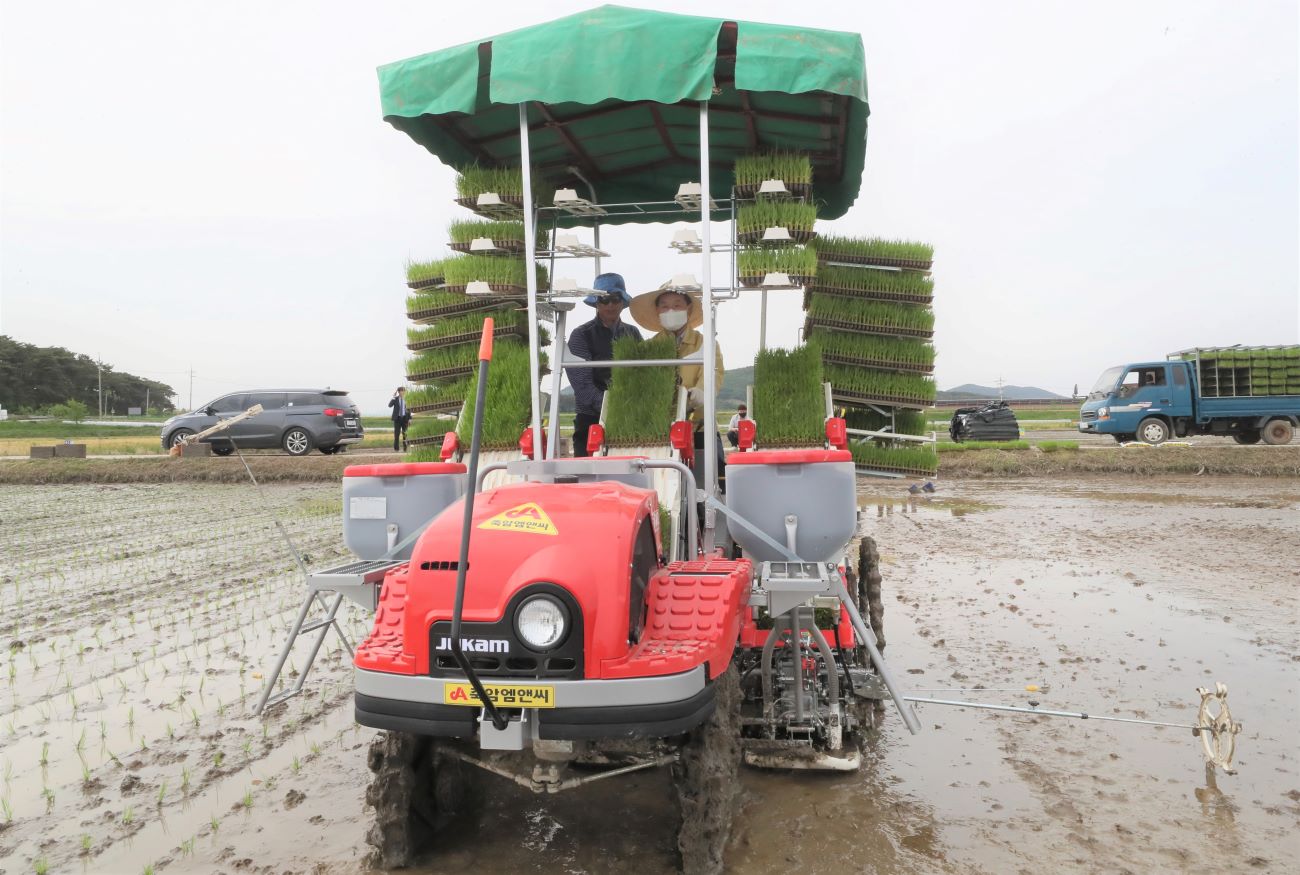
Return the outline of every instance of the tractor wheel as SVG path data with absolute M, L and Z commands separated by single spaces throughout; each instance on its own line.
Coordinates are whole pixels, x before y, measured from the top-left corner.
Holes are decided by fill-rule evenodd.
M 874 538 L 864 537 L 859 544 L 859 555 L 856 573 L 849 571 L 848 589 L 855 598 L 860 614 L 867 619 L 877 641 L 877 649 L 883 654 L 886 644 L 883 628 L 882 576 L 880 572 L 878 551 Z M 851 703 L 860 724 L 873 729 L 880 726 L 885 712 L 885 703 L 880 700 L 852 699 Z M 854 660 L 858 666 L 872 667 L 867 647 L 860 645 L 854 649 Z
M 399 868 L 410 865 L 438 826 L 439 815 L 452 815 L 463 808 L 469 795 L 470 779 L 465 765 L 447 753 L 446 743 L 434 738 L 403 732 L 385 731 L 376 736 L 368 751 L 368 765 L 374 776 L 366 792 L 366 802 L 375 808 L 375 819 L 365 838 L 375 848 L 371 862 L 380 869 Z
M 723 855 L 730 833 L 738 795 L 739 767 L 741 761 L 740 688 L 736 667 L 732 665 L 715 680 L 716 706 L 714 714 L 704 723 L 690 732 L 672 771 L 679 802 L 681 821 L 678 833 L 678 845 L 684 875 L 716 875 L 724 870 Z

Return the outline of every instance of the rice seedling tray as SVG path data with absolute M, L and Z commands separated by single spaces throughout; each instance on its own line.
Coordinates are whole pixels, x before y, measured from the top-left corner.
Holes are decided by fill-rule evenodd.
M 860 394 L 844 390 L 832 385 L 832 400 L 855 406 L 873 405 L 903 407 L 914 409 L 925 409 L 933 406 L 933 401 L 912 397 L 892 396 L 883 394 L 869 395 Z
M 769 274 L 765 273 L 757 275 L 739 275 L 739 281 L 744 288 L 763 289 L 765 280 Z M 813 280 L 813 276 L 801 274 L 788 274 L 790 286 L 765 286 L 769 289 L 778 288 L 804 288 Z
M 806 318 L 804 330 L 805 336 L 815 327 L 827 328 L 833 330 L 872 335 L 908 337 L 924 339 L 932 339 L 934 330 L 904 328 L 891 326 L 863 324 L 810 316 Z
M 763 200 L 768 199 L 775 200 L 788 198 L 795 199 L 806 199 L 812 194 L 812 187 L 810 183 L 804 182 L 794 182 L 783 180 L 769 180 L 781 182 L 785 189 L 785 192 L 776 191 L 762 192 L 764 182 L 757 182 L 740 184 L 733 187 L 733 198 Z
M 407 381 L 415 383 L 422 383 L 443 380 L 472 374 L 476 369 L 476 363 L 462 365 L 435 370 L 407 373 Z
M 506 255 L 517 255 L 525 251 L 525 242 L 518 239 L 506 239 L 486 238 L 491 240 L 492 245 Z M 472 249 L 472 242 L 448 242 L 448 248 L 461 253 L 496 254 L 494 250 Z
M 443 282 L 444 277 L 439 276 L 425 279 L 406 282 L 407 287 L 413 290 L 421 290 L 440 286 Z
M 477 342 L 481 336 L 481 331 L 471 331 L 424 341 L 418 345 L 419 351 L 468 343 Z M 517 336 L 527 339 L 528 331 L 526 324 L 498 327 L 493 330 L 494 339 L 509 336 Z M 413 345 L 411 349 L 416 350 Z
M 736 236 L 737 242 L 748 245 L 778 246 L 787 245 L 805 244 L 817 237 L 817 232 L 813 230 L 783 228 L 788 235 L 788 239 L 764 239 L 768 229 L 740 232 Z
M 878 289 L 867 289 L 830 285 L 815 280 L 805 287 L 804 307 L 807 308 L 810 295 L 815 293 L 836 296 L 879 301 L 889 303 L 904 303 L 930 305 L 933 301 L 933 295 L 897 293 Z
M 494 220 L 523 221 L 523 196 L 510 194 L 502 195 L 491 192 L 486 192 L 481 195 L 470 197 L 457 197 L 454 202 L 485 219 Z
M 926 467 L 886 463 L 872 463 L 861 465 L 855 465 L 855 472 L 861 475 L 869 476 L 876 473 L 897 474 L 916 476 L 931 476 L 938 471 L 937 461 L 933 467 Z
M 494 295 L 510 296 L 515 297 L 526 296 L 527 292 L 526 287 L 510 284 L 488 283 L 487 285 Z M 446 291 L 456 293 L 466 293 L 469 284 L 462 285 L 447 285 L 444 287 Z
M 469 298 L 465 302 L 438 307 L 409 310 L 407 314 L 410 320 L 419 324 L 426 324 L 432 320 L 482 311 L 495 310 L 501 308 L 503 302 L 497 300 L 480 298 Z
M 412 414 L 440 413 L 456 413 L 464 403 L 464 399 L 449 398 L 440 401 L 411 406 L 409 409 Z M 409 443 L 414 444 L 417 439 L 412 438 Z
M 897 269 L 928 272 L 932 269 L 933 259 L 925 260 L 887 257 L 883 256 L 867 256 L 844 253 L 839 254 L 818 249 L 818 262 L 868 267 L 892 268 Z
M 908 363 L 878 359 L 860 358 L 823 352 L 822 356 L 823 362 L 847 366 L 925 375 L 933 374 L 934 364 Z

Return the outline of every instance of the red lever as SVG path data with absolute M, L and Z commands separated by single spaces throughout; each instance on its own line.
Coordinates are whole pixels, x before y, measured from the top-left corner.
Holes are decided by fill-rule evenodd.
M 827 440 L 831 447 L 841 450 L 847 449 L 848 445 L 846 420 L 842 418 L 828 418 L 824 427 Z
M 670 443 L 672 447 L 680 452 L 683 460 L 688 465 L 693 462 L 694 452 L 694 426 L 690 421 L 681 420 L 673 423 L 670 428 Z
M 605 442 L 605 430 L 602 424 L 596 423 L 589 426 L 586 450 L 589 455 L 593 456 L 599 454 Z
M 459 450 L 459 439 L 457 433 L 453 431 L 450 431 L 445 434 L 440 453 L 440 457 L 441 461 L 445 462 L 455 457 Z
M 486 317 L 484 321 L 478 356 L 479 361 L 490 361 L 492 357 L 494 323 L 492 317 Z
M 521 452 L 528 460 L 533 460 L 535 456 L 535 448 L 534 434 L 531 427 L 526 427 L 520 438 L 518 444 Z M 546 432 L 543 428 L 541 431 L 541 439 L 544 447 L 546 440 Z
M 756 425 L 753 419 L 743 419 L 738 422 L 737 427 L 738 435 L 737 439 L 738 443 L 738 447 L 742 452 L 751 449 L 754 445 L 756 434 Z

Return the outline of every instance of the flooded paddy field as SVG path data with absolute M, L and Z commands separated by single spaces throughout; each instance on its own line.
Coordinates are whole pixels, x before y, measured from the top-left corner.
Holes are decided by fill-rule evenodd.
M 1253 872 L 1294 872 L 1300 841 L 1300 482 L 1290 478 L 1108 477 L 939 480 L 934 497 L 911 497 L 900 483 L 862 482 L 863 531 L 879 542 L 885 581 L 887 658 L 904 685 L 921 695 L 1149 719 L 1191 724 L 1196 719 L 1197 687 L 1226 682 L 1233 715 L 1242 722 L 1235 776 L 1207 776 L 1198 740 L 1187 731 L 921 705 L 923 733 L 910 737 L 892 709 L 855 775 L 743 771 L 743 797 L 728 851 L 728 870 L 770 872 L 812 867 L 878 873 L 1147 872 L 1219 868 Z M 331 638 L 300 695 L 258 720 L 250 710 L 305 593 L 271 511 L 313 567 L 342 558 L 337 483 L 266 486 L 183 484 L 5 486 L 0 510 L 0 871 L 345 873 L 366 871 L 366 748 L 374 733 L 352 723 L 348 656 Z M 614 779 L 546 798 L 485 775 L 479 809 L 448 824 L 446 840 L 415 872 L 673 872 L 675 801 L 661 770 Z M 356 611 L 346 625 L 354 640 L 365 632 L 368 618 Z

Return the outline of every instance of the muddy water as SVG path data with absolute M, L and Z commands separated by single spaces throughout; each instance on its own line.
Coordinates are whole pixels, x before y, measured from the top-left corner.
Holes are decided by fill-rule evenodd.
M 862 771 L 849 777 L 745 771 L 743 804 L 728 853 L 729 869 L 765 872 L 812 866 L 867 872 L 1179 871 L 1211 867 L 1264 872 L 1291 872 L 1300 847 L 1300 660 L 1300 483 L 1190 479 L 1182 480 L 940 483 L 935 497 L 912 499 L 896 484 L 863 484 L 864 528 L 880 542 L 886 585 L 887 658 L 909 689 L 940 697 L 1011 704 L 1185 723 L 1196 721 L 1197 686 L 1226 682 L 1234 716 L 1243 723 L 1236 775 L 1207 777 L 1197 741 L 1188 731 L 922 705 L 923 733 L 909 737 L 895 714 L 869 746 Z M 211 635 L 150 622 L 86 618 L 134 658 L 100 665 L 72 681 L 84 706 L 70 707 L 66 688 L 78 634 L 29 660 L 26 649 L 8 661 L 41 682 L 12 684 L 4 696 L 15 717 L 0 715 L 0 758 L 15 766 L 4 785 L 16 817 L 0 835 L 0 871 L 27 872 L 40 854 L 58 871 L 139 872 L 151 862 L 158 871 L 353 872 L 363 870 L 367 731 L 351 726 L 345 661 L 336 655 L 308 680 L 313 693 L 262 723 L 247 718 L 252 672 L 263 670 L 278 643 L 273 632 L 240 644 L 259 616 L 281 617 L 297 602 L 194 533 L 198 560 L 206 559 L 231 602 L 207 604 Z M 416 872 L 671 872 L 675 808 L 666 773 L 631 775 L 546 799 L 487 776 L 482 811 L 450 824 L 441 848 Z M 144 726 L 145 701 L 199 702 L 194 687 L 173 680 L 187 658 L 210 669 L 198 721 L 169 737 L 173 708 Z M 97 752 L 94 683 L 105 692 L 112 757 L 91 758 L 91 792 L 83 794 L 74 757 L 78 725 L 88 725 Z M 176 636 L 166 690 L 149 648 Z M 303 535 L 324 543 L 330 524 L 307 515 Z M 282 493 L 286 509 L 328 491 Z M 195 786 L 182 794 L 176 776 L 187 763 Z M 183 571 L 188 598 L 206 586 Z M 239 524 L 246 540 L 261 530 L 252 519 Z M 52 739 L 48 765 L 40 766 L 42 739 Z M 91 835 L 93 853 L 79 855 L 81 835 Z M 127 737 L 132 703 L 140 738 Z M 1032 682 L 1047 688 L 1033 697 L 1021 689 Z M 56 795 L 48 815 L 42 786 Z

